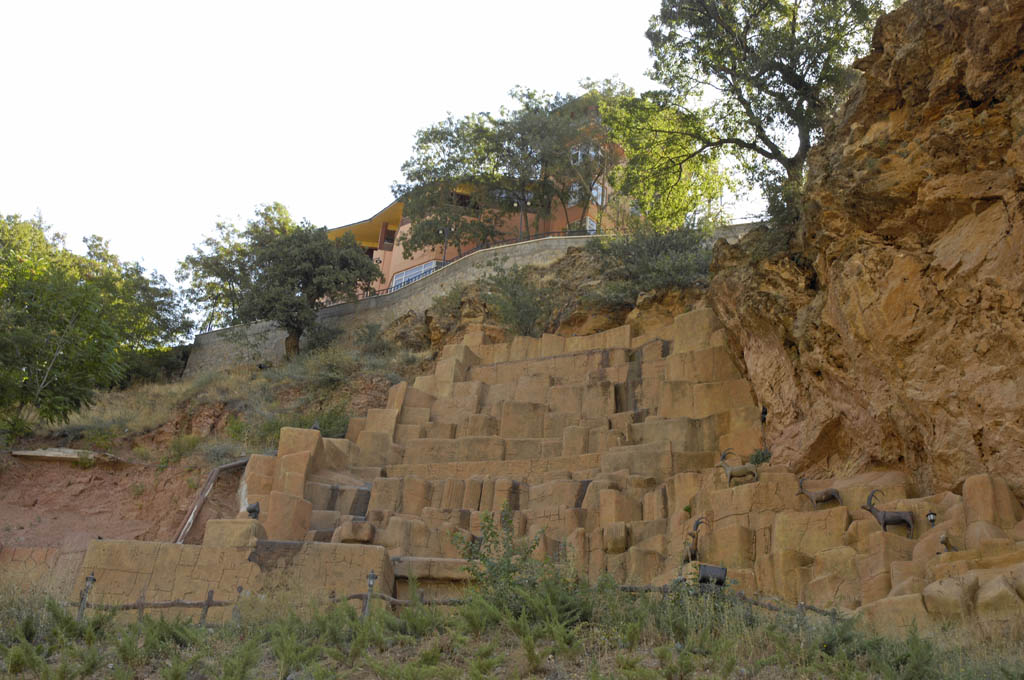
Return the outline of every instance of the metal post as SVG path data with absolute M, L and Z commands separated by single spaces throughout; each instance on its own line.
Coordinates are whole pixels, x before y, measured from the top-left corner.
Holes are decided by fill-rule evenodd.
M 243 588 L 240 584 L 237 587 L 237 594 L 236 601 L 232 609 L 232 621 L 236 623 L 240 622 L 241 618 L 240 612 L 238 608 L 238 605 L 241 599 Z
M 362 617 L 364 618 L 368 615 L 372 598 L 374 584 L 377 577 L 372 568 L 367 577 L 368 590 L 366 596 Z
M 96 580 L 93 572 L 88 575 L 85 580 L 85 585 L 80 595 L 80 602 L 77 616 L 77 620 L 80 621 L 83 619 L 89 594 Z
M 142 589 L 136 604 L 138 610 L 137 617 L 138 622 L 141 623 L 143 619 L 144 614 L 145 594 L 145 589 Z

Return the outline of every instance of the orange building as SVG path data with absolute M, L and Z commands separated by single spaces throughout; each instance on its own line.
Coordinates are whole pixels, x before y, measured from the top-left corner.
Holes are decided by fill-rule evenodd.
M 403 216 L 403 202 L 398 198 L 371 218 L 328 230 L 328 238 L 337 239 L 350 232 L 380 268 L 385 278 L 385 283 L 378 288 L 378 293 L 391 292 L 424 276 L 459 257 L 458 249 L 450 245 L 445 248 L 439 245 L 422 249 L 406 257 L 400 242 L 411 227 L 411 222 Z M 613 228 L 610 209 L 610 188 L 602 181 L 594 186 L 586 215 L 582 215 L 582 206 L 570 205 L 564 211 L 560 205 L 550 216 L 537 220 L 537 215 L 528 208 L 520 215 L 507 217 L 500 226 L 497 242 L 504 243 L 527 237 L 522 231 L 522 221 L 527 218 L 531 226 L 529 239 L 563 233 L 571 228 L 583 233 L 593 234 Z M 470 244 L 462 247 L 463 256 L 475 249 L 479 244 Z

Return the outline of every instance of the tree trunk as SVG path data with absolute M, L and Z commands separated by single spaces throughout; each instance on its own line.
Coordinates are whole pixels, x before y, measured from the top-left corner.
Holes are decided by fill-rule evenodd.
M 301 335 L 301 332 L 291 330 L 288 334 L 285 340 L 285 355 L 286 359 L 291 359 L 299 353 L 299 343 Z

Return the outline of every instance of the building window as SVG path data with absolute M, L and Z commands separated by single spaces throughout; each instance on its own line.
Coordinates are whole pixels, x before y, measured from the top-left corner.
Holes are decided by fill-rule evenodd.
M 588 216 L 585 220 L 586 230 L 588 234 L 592 235 L 597 233 L 597 223 L 595 219 Z
M 599 183 L 595 183 L 592 188 L 592 197 L 596 205 L 603 206 L 604 202 L 604 189 L 603 185 Z
M 569 198 L 568 207 L 573 207 L 579 203 L 579 197 L 581 186 L 577 183 L 573 183 L 569 189 Z
M 579 165 L 588 160 L 594 160 L 598 158 L 599 150 L 591 146 L 584 145 L 573 147 L 570 152 L 571 160 L 574 165 Z
M 395 291 L 429 274 L 435 270 L 437 266 L 437 261 L 430 261 L 395 274 L 393 278 L 390 290 Z

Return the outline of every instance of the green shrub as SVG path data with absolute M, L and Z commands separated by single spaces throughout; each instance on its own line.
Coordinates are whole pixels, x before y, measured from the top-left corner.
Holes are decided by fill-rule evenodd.
M 332 408 L 319 411 L 316 416 L 316 418 L 323 436 L 333 438 L 340 438 L 344 436 L 347 430 L 349 421 L 349 414 L 347 410 L 343 408 Z
M 23 640 L 8 649 L 6 657 L 7 669 L 13 676 L 30 671 L 34 672 L 38 675 L 42 673 L 45 668 L 46 664 L 44 660 L 33 645 L 25 640 Z
M 219 675 L 220 680 L 246 680 L 250 670 L 256 667 L 260 659 L 260 649 L 257 639 L 250 639 L 242 643 L 233 645 L 229 654 L 222 660 Z
M 198 435 L 188 434 L 182 434 L 173 438 L 170 443 L 170 448 L 175 457 L 179 459 L 195 450 L 200 443 L 201 439 Z
M 112 450 L 117 435 L 113 428 L 108 426 L 86 431 L 82 440 L 84 448 L 91 450 L 108 452 Z
M 447 329 L 452 329 L 460 317 L 462 303 L 468 289 L 468 285 L 464 283 L 454 283 L 443 293 L 433 298 L 430 310 L 438 324 Z
M 371 323 L 363 326 L 357 329 L 354 336 L 355 345 L 361 353 L 372 356 L 387 356 L 394 352 L 394 345 L 383 336 L 383 330 L 380 324 Z
M 523 593 L 536 585 L 540 577 L 539 569 L 540 565 L 531 555 L 541 539 L 540 533 L 530 541 L 515 537 L 512 524 L 512 512 L 506 503 L 496 519 L 490 512 L 482 514 L 480 539 L 476 540 L 461 533 L 452 533 L 452 540 L 467 563 L 467 569 L 486 600 L 503 612 L 517 618 L 524 608 Z
M 227 441 L 210 439 L 203 442 L 198 448 L 206 461 L 215 466 L 218 466 L 236 459 L 240 458 L 246 455 L 246 448 L 239 442 L 232 440 Z
M 712 245 L 706 231 L 689 227 L 663 231 L 646 224 L 640 224 L 626 232 L 588 241 L 585 248 L 596 256 L 604 273 L 605 283 L 589 294 L 595 302 L 613 305 L 633 305 L 639 293 L 653 290 L 682 289 L 706 284 L 708 279 Z
M 482 279 L 483 289 L 483 300 L 489 311 L 493 313 L 498 323 L 511 333 L 518 335 L 538 337 L 543 332 L 545 323 L 551 315 L 553 308 L 551 292 L 545 290 L 529 276 L 528 270 L 515 264 L 506 268 L 502 263 L 494 264 L 493 270 Z
M 130 386 L 144 383 L 167 382 L 179 379 L 185 370 L 192 345 L 183 346 L 163 348 L 146 348 L 131 350 L 124 354 L 125 366 L 124 375 L 118 383 L 117 388 L 124 389 Z
M 398 614 L 398 618 L 403 624 L 402 632 L 408 635 L 419 638 L 445 627 L 448 616 L 439 608 L 422 604 L 418 584 L 415 578 L 410 578 L 408 599 L 414 603 L 408 606 L 402 607 Z

